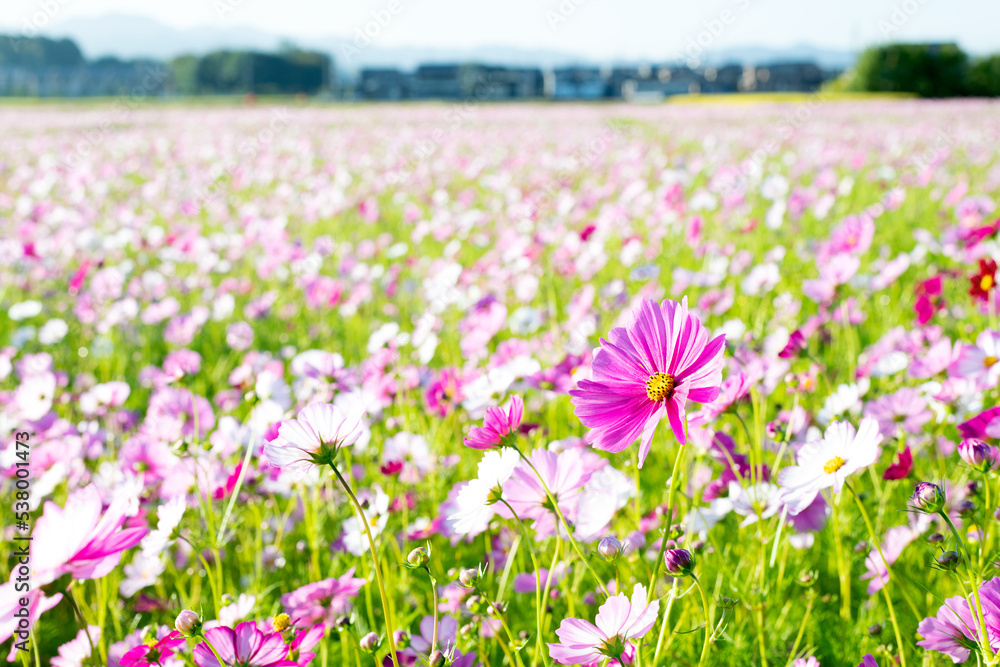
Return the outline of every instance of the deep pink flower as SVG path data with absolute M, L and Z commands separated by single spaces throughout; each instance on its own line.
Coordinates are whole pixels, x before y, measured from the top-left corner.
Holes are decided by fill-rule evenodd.
M 179 632 L 173 631 L 153 644 L 142 644 L 133 648 L 124 654 L 119 663 L 123 667 L 156 667 L 165 659 L 173 655 L 173 649 L 184 644 L 186 640 Z
M 294 638 L 288 645 L 290 658 L 296 662 L 299 667 L 305 667 L 317 656 L 311 651 L 322 639 L 325 633 L 326 627 L 323 623 L 318 623 L 306 630 L 298 631 Z
M 778 353 L 778 357 L 786 359 L 792 358 L 796 358 L 802 350 L 806 349 L 807 341 L 801 330 L 795 330 L 790 334 L 789 339 L 784 348 Z
M 897 461 L 893 463 L 883 472 L 883 480 L 897 480 L 906 478 L 912 470 L 913 466 L 913 459 L 911 451 L 907 444 L 902 452 L 898 452 Z
M 709 340 L 708 328 L 688 312 L 686 297 L 681 303 L 665 299 L 661 304 L 645 299 L 632 314 L 627 326 L 610 330 L 608 341 L 602 338 L 592 366 L 594 380 L 581 380 L 577 389 L 570 392 L 577 417 L 591 429 L 586 440 L 603 451 L 621 452 L 642 435 L 639 457 L 640 468 L 648 455 L 656 425 L 666 415 L 680 444 L 685 444 L 685 406 L 688 399 L 702 403 L 713 402 L 720 393 L 725 335 Z
M 983 439 L 1000 437 L 1000 406 L 987 409 L 974 417 L 958 425 L 958 429 L 964 438 L 974 438 Z
M 290 617 L 302 623 L 314 624 L 322 621 L 333 628 L 337 617 L 347 612 L 351 606 L 351 599 L 355 597 L 367 580 L 354 577 L 354 567 L 338 578 L 331 578 L 308 584 L 282 596 L 281 603 Z
M 470 428 L 469 434 L 463 441 L 465 446 L 477 449 L 489 449 L 503 445 L 511 438 L 516 436 L 516 430 L 520 425 L 523 415 L 523 401 L 519 395 L 512 395 L 508 412 L 499 407 L 487 407 L 483 426 Z
M 264 633 L 259 630 L 255 622 L 245 622 L 238 625 L 235 630 L 227 627 L 216 627 L 205 631 L 205 637 L 212 645 L 227 666 L 238 665 L 242 667 L 299 667 L 294 660 L 288 659 L 289 649 L 280 632 Z M 208 646 L 204 642 L 195 647 L 193 654 L 195 663 L 200 667 L 222 667 Z

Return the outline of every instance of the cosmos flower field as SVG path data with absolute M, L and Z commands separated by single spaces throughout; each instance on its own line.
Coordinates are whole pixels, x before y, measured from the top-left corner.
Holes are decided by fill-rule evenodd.
M 271 106 L 13 106 L 0 109 L 0 486 L 4 565 L 0 566 L 0 655 L 22 665 L 163 667 L 679 665 L 912 666 L 1000 663 L 1000 457 L 1000 337 L 996 263 L 1000 255 L 1000 107 L 990 102 L 804 101 L 777 104 Z

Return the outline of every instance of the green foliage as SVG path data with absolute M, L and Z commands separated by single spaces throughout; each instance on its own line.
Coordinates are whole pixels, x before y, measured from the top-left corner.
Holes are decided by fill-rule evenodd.
M 866 49 L 859 58 L 849 88 L 853 90 L 873 92 L 905 92 L 914 93 L 922 97 L 951 97 L 964 95 L 967 91 L 968 57 L 956 44 L 893 44 Z
M 1000 54 L 995 54 L 990 56 L 974 61 L 969 70 L 968 76 L 969 92 L 976 96 L 995 97 L 1000 96 Z
M 329 79 L 332 66 L 330 58 L 324 54 L 292 49 L 287 49 L 278 54 L 243 51 L 216 51 L 201 57 L 189 55 L 176 58 L 169 64 L 175 78 L 178 91 L 183 94 L 236 94 L 243 93 L 266 94 L 314 94 L 323 88 Z
M 1 35 L 0 40 L 0 65 L 5 66 L 34 67 L 75 67 L 84 65 L 85 61 L 82 53 L 74 41 L 70 39 L 52 39 L 44 37 L 24 37 L 12 35 Z

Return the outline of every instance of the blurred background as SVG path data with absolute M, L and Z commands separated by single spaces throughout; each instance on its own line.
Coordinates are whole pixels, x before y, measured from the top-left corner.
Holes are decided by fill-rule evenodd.
M 844 0 L 835 4 L 794 0 L 726 0 L 697 3 L 655 0 L 512 0 L 501 3 L 460 0 L 368 0 L 360 2 L 322 2 L 315 0 L 4 0 L 0 5 L 0 97 L 151 97 L 296 95 L 332 100 L 617 100 L 655 102 L 679 96 L 878 92 L 931 97 L 1000 95 L 1000 4 L 994 0 Z

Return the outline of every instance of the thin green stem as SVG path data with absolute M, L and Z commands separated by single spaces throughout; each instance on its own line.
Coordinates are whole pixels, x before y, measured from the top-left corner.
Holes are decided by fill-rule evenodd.
M 513 650 L 514 657 L 518 665 L 523 665 L 518 648 L 518 645 L 511 630 L 505 620 L 502 611 L 493 603 L 482 589 L 477 587 L 477 591 L 481 596 L 490 606 L 494 611 L 502 626 L 507 634 L 511 649 Z
M 546 494 L 548 500 L 551 505 L 554 512 L 566 531 L 569 541 L 580 559 L 585 565 L 592 575 L 603 593 L 606 597 L 610 597 L 608 590 L 601 577 L 597 574 L 589 560 L 583 553 L 581 548 L 574 538 L 572 529 L 562 513 L 557 500 L 551 492 L 546 482 L 543 477 L 528 458 L 519 450 L 515 444 L 509 445 L 516 450 L 520 454 L 521 458 L 531 469 L 539 480 Z
M 871 539 L 874 544 L 886 570 L 887 579 L 891 578 L 890 567 L 888 562 L 882 553 L 881 546 L 868 513 L 856 492 L 850 484 L 846 484 L 854 498 L 868 530 Z M 888 583 L 881 589 L 886 602 L 899 653 L 901 667 L 906 667 L 905 650 L 891 598 L 888 591 Z
M 198 635 L 200 639 L 202 639 L 209 648 L 213 654 L 220 665 L 226 667 L 227 663 L 223 660 L 218 652 L 204 633 Z
M 432 654 L 437 647 L 439 622 L 439 610 L 438 597 L 436 587 L 436 581 L 430 571 L 429 567 L 425 566 L 424 568 L 428 576 L 431 585 L 433 612 L 433 625 L 431 649 Z
M 789 654 L 789 658 L 786 667 L 792 663 L 796 658 L 799 646 L 804 635 L 805 630 L 816 596 L 814 592 L 810 590 L 808 595 L 807 604 L 799 630 L 792 648 Z
M 695 583 L 700 593 L 705 621 L 705 635 L 702 650 L 699 661 L 699 666 L 703 665 L 707 656 L 710 644 L 711 624 L 711 619 L 709 613 L 709 608 L 706 593 L 698 578 L 692 572 L 691 576 Z
M 373 568 L 376 576 L 384 613 L 387 633 L 387 641 L 389 646 L 391 658 L 394 667 L 399 667 L 393 634 L 394 630 L 390 608 L 381 572 L 381 566 L 374 540 L 362 506 L 348 484 L 335 465 L 331 463 L 330 467 L 354 505 L 364 528 L 368 541 L 373 562 Z
M 980 640 L 981 648 L 988 661 L 992 660 L 994 656 L 987 632 L 984 614 L 979 591 L 981 580 L 979 574 L 974 568 L 967 546 L 948 515 L 942 508 L 939 513 L 948 525 L 956 540 L 965 555 L 966 566 L 969 572 L 973 587 L 973 595 L 975 599 L 976 616 L 981 636 Z
M 535 571 L 536 585 L 536 651 L 531 663 L 533 667 L 540 655 L 546 665 L 547 663 L 544 653 L 544 648 L 542 639 L 543 633 L 543 620 L 544 610 L 542 597 L 543 593 L 539 564 L 526 527 L 516 512 L 503 497 L 499 500 L 511 513 L 518 525 L 528 549 L 530 558 Z M 546 595 L 552 576 L 552 569 L 550 568 L 547 577 L 545 589 Z
M 686 448 L 686 445 L 680 445 L 675 459 L 671 476 L 667 500 L 667 505 L 665 513 L 666 526 L 656 561 L 654 563 L 652 575 L 650 581 L 648 594 L 651 598 L 655 598 L 655 586 L 663 563 L 663 559 L 672 523 L 673 511 L 673 500 L 677 483 L 678 474 L 682 458 Z M 685 419 L 685 432 L 687 431 L 686 418 Z

